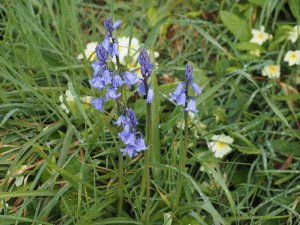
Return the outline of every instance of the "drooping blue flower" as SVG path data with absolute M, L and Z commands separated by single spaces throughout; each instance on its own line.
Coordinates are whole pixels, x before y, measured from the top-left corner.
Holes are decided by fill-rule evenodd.
M 183 82 L 180 82 L 176 88 L 174 92 L 175 95 L 179 95 L 185 91 L 185 87 Z
M 135 146 L 136 144 L 136 139 L 135 134 L 132 130 L 132 132 L 129 132 L 128 135 L 123 137 L 122 140 L 125 144 Z
M 191 64 L 187 64 L 185 70 L 185 71 L 186 78 L 188 82 L 189 84 L 192 80 L 192 78 L 193 68 Z
M 113 22 L 111 17 L 107 17 L 104 21 L 103 24 L 105 28 L 108 32 L 112 32 L 113 30 Z
M 105 96 L 107 100 L 116 99 L 120 97 L 122 95 L 116 91 L 118 91 L 118 90 L 117 88 L 111 87 L 107 89 L 107 91 L 106 96 Z
M 141 67 L 141 73 L 143 77 L 150 76 L 150 73 L 151 75 L 153 69 L 153 65 L 150 60 L 150 56 L 148 54 L 147 50 L 143 48 L 142 49 L 138 57 L 138 61 Z
M 101 63 L 98 61 L 94 62 L 93 61 L 92 66 L 94 71 L 93 76 L 97 76 L 101 71 L 102 67 Z
M 126 71 L 126 73 L 125 71 L 123 75 L 124 79 L 124 82 L 129 86 L 136 84 L 139 80 L 139 79 L 136 74 L 135 72 L 130 72 Z
M 112 80 L 109 70 L 104 70 L 102 75 L 102 79 L 105 84 L 106 85 L 111 84 Z
M 135 157 L 137 155 L 136 150 L 136 146 L 131 145 L 127 145 L 125 148 L 120 150 L 121 151 L 123 155 L 127 155 L 131 158 Z
M 136 141 L 136 145 L 135 143 L 136 148 L 136 152 L 140 152 L 147 149 L 147 145 L 146 147 L 145 142 L 141 134 L 140 136 Z
M 110 51 L 111 40 L 111 36 L 110 35 L 106 35 L 102 43 L 103 48 L 109 53 Z
M 128 116 L 129 121 L 128 125 L 130 125 L 132 127 L 136 127 L 137 123 L 138 124 L 136 116 L 134 112 L 130 109 L 126 109 L 125 111 L 127 118 Z
M 185 111 L 186 110 L 196 113 L 194 112 L 197 112 L 195 100 L 193 97 L 189 96 L 188 95 L 188 89 L 190 85 L 196 95 L 200 95 L 201 94 L 201 90 L 199 86 L 191 80 L 193 80 L 192 78 L 193 68 L 191 64 L 187 64 L 185 70 L 185 72 L 186 82 L 182 82 L 178 84 L 178 85 L 172 94 L 170 94 L 171 99 L 175 101 L 178 104 L 176 105 L 181 105 L 185 107 Z M 188 99 L 192 99 L 189 101 L 188 103 Z
M 201 91 L 200 87 L 195 83 L 193 82 L 191 83 L 192 87 L 192 88 L 196 95 L 200 95 L 202 91 Z
M 146 102 L 148 103 L 152 103 L 154 95 L 154 92 L 152 88 L 149 88 L 147 95 L 147 99 Z
M 186 102 L 186 95 L 185 90 L 184 83 L 179 83 L 177 87 L 173 93 L 171 94 L 170 95 L 171 99 L 177 103 L 178 105 L 182 105 L 184 106 Z
M 118 56 L 119 56 L 119 48 L 117 43 L 115 41 L 112 46 L 111 54 Z
M 114 23 L 113 22 L 111 17 L 107 17 L 104 21 L 104 23 L 103 23 L 106 30 L 110 33 L 112 33 L 112 31 L 116 29 L 120 26 L 121 22 L 121 20 L 119 20 Z
M 136 91 L 139 93 L 137 94 L 141 96 L 146 95 L 145 86 L 143 81 L 141 82 L 140 82 Z
M 128 145 L 132 145 L 135 146 L 136 139 L 135 136 L 134 130 L 131 130 L 129 125 L 125 125 L 124 128 L 124 130 L 120 133 L 118 135 L 124 143 Z
M 101 89 L 106 87 L 105 83 L 103 81 L 102 77 L 98 76 L 94 76 L 90 81 L 89 79 L 89 82 L 91 86 L 92 87 L 99 90 L 100 91 Z
M 197 108 L 196 107 L 196 103 L 194 98 L 190 99 L 189 103 L 188 103 L 186 108 L 185 109 L 186 111 L 190 111 L 194 113 L 198 112 Z
M 101 98 L 96 98 L 98 99 L 93 99 L 91 102 L 91 103 L 94 107 L 96 109 L 102 112 L 104 112 L 104 108 L 103 110 L 104 104 L 104 100 Z
M 120 26 L 121 22 L 121 20 L 119 20 L 114 23 L 113 22 L 111 18 L 112 17 L 107 17 L 104 22 L 104 26 L 107 31 L 104 41 L 103 40 L 102 44 L 105 50 L 109 53 L 111 57 L 118 56 L 119 56 L 118 43 L 117 45 L 116 38 L 112 36 L 112 32 Z
M 130 132 L 130 126 L 129 125 L 125 125 L 123 131 L 120 133 L 118 133 L 118 137 L 121 138 L 122 141 L 125 142 L 122 140 L 126 139 L 126 137 L 130 134 L 131 130 Z
M 108 53 L 104 47 L 102 46 L 104 45 L 98 44 L 96 48 L 96 54 L 97 58 L 103 66 L 105 64 L 106 66 L 106 62 L 108 58 Z
M 118 126 L 122 126 L 129 125 L 129 121 L 130 123 L 129 119 L 124 115 L 123 114 L 119 115 L 119 116 L 116 122 L 114 123 L 117 124 Z
M 117 74 L 115 74 L 112 79 L 112 81 L 111 85 L 116 88 L 120 87 L 124 83 L 120 76 Z

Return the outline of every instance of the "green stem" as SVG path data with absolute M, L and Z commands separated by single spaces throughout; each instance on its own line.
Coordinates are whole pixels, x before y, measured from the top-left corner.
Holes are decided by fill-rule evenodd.
M 121 216 L 123 207 L 123 201 L 124 179 L 124 160 L 121 151 L 119 151 L 118 156 L 119 161 L 118 162 L 118 199 L 117 212 L 117 216 Z M 119 116 L 122 112 L 122 105 L 119 103 L 124 101 L 121 100 L 123 100 L 122 97 L 124 97 L 122 92 L 122 94 L 119 100 L 121 101 L 118 101 L 117 99 L 117 104 L 118 112 Z M 120 65 L 119 58 L 120 57 L 116 56 L 117 68 L 119 74 L 120 71 Z M 115 39 L 112 40 L 115 41 Z M 123 93 L 123 90 L 122 91 Z
M 151 104 L 147 104 L 147 140 L 148 148 L 146 152 L 145 161 L 145 165 L 146 183 L 146 196 L 145 215 L 145 225 L 149 225 L 150 223 L 150 191 L 151 187 L 150 182 L 150 169 L 151 151 L 152 146 L 151 141 L 151 129 L 152 131 L 151 124 Z
M 178 189 L 176 192 L 176 194 L 174 204 L 174 208 L 177 208 L 178 205 L 180 200 L 183 184 L 183 177 L 182 172 L 184 172 L 185 168 L 187 155 L 188 143 L 188 112 L 186 109 L 184 112 L 184 142 L 182 147 L 182 145 L 180 146 L 179 161 L 178 176 L 177 185 L 176 185 Z M 186 80 L 185 93 L 187 97 L 188 95 L 188 83 Z M 184 107 L 187 108 L 187 99 Z
M 124 183 L 123 166 L 123 156 L 121 152 L 119 150 L 119 154 L 118 171 L 118 199 L 117 212 L 117 216 L 121 216 L 122 211 L 123 207 L 123 197 Z

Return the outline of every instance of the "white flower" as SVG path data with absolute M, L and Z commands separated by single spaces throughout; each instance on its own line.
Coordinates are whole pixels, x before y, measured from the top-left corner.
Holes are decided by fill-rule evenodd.
M 295 50 L 297 51 L 288 51 L 284 57 L 284 61 L 288 62 L 289 64 L 289 66 L 298 65 L 300 65 L 300 50 Z
M 69 113 L 70 112 L 68 108 L 65 104 L 63 100 L 63 95 L 60 95 L 59 98 L 60 103 L 61 102 L 60 106 L 68 115 Z M 70 102 L 74 102 L 74 97 L 71 92 L 72 91 L 68 90 L 65 93 L 66 97 L 66 101 L 69 103 Z
M 272 37 L 269 34 L 263 31 L 265 30 L 264 26 L 262 26 L 261 25 L 260 30 L 252 29 L 251 32 L 253 36 L 251 40 L 250 41 L 250 42 L 259 44 L 260 45 L 261 45 L 267 40 Z
M 256 50 L 251 50 L 250 53 L 252 55 L 258 56 L 259 57 L 261 53 L 260 49 L 254 49 Z
M 280 66 L 278 65 L 266 65 L 262 70 L 262 75 L 264 76 L 268 76 L 270 78 L 279 78 L 280 76 Z
M 128 64 L 132 63 L 136 63 L 137 61 L 140 45 L 138 39 L 134 37 L 131 38 L 131 43 L 129 37 L 124 37 L 126 36 L 118 38 L 119 54 L 119 58 L 120 62 L 122 65 L 126 65 L 126 60 Z M 130 47 L 129 45 L 129 41 L 130 43 Z
M 291 40 L 292 43 L 295 43 L 300 35 L 300 25 L 296 25 L 295 27 L 294 25 L 293 31 L 291 31 L 287 34 L 289 34 L 288 39 Z
M 83 59 L 85 54 L 85 56 L 86 58 L 90 60 L 88 61 L 92 61 L 96 60 L 96 56 L 95 51 L 97 44 L 97 42 L 91 42 L 89 43 L 88 43 L 85 50 L 84 51 L 84 56 L 82 53 L 77 56 L 78 59 Z
M 22 185 L 24 180 L 24 176 L 17 176 L 15 179 L 15 183 L 14 183 L 16 187 L 18 187 Z
M 138 61 L 138 57 L 141 46 L 137 38 L 133 37 L 131 38 L 131 42 L 130 43 L 130 38 L 130 37 L 123 36 L 123 37 L 118 38 L 119 54 L 119 58 L 120 64 L 124 65 L 125 67 L 126 65 L 129 70 L 135 70 L 137 74 L 138 77 L 143 78 L 141 74 L 140 68 L 137 61 Z M 159 53 L 158 52 L 154 52 L 154 56 L 155 58 L 159 57 Z M 113 56 L 112 60 L 116 65 L 116 60 Z M 129 41 L 130 45 L 129 47 Z
M 92 98 L 91 96 L 84 96 L 80 98 L 83 103 L 89 104 L 91 102 Z
M 7 172 L 8 175 L 9 173 L 11 177 L 10 179 L 13 180 L 11 179 L 15 178 L 15 182 L 14 184 L 18 187 L 22 185 L 23 184 L 24 176 L 22 175 L 27 169 L 28 168 L 27 165 L 22 165 L 12 174 L 10 174 L 10 171 L 9 169 Z M 0 207 L 1 209 L 1 204 Z
M 213 135 L 211 139 L 213 140 L 207 144 L 210 149 L 214 154 L 216 158 L 222 158 L 226 155 L 231 152 L 232 148 L 229 145 L 233 143 L 234 139 L 229 136 L 227 136 L 223 134 L 219 135 Z
M 0 204 L 0 213 L 1 213 L 4 207 L 3 202 L 1 199 Z M 9 206 L 8 203 L 5 203 L 5 208 L 7 208 Z

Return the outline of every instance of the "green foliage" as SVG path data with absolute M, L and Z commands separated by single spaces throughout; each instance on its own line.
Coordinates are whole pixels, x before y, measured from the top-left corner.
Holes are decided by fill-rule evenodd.
M 222 21 L 227 28 L 235 37 L 241 41 L 246 41 L 250 39 L 251 35 L 249 30 L 248 25 L 245 21 L 238 17 L 238 16 L 226 11 L 221 11 L 220 13 L 220 17 Z
M 124 200 L 121 214 L 117 216 L 118 182 L 118 153 L 120 146 L 116 128 L 111 123 L 116 120 L 117 108 L 113 101 L 108 105 L 106 113 L 100 113 L 92 108 L 82 97 L 97 96 L 97 91 L 91 89 L 88 81 L 93 72 L 88 59 L 79 60 L 76 56 L 83 52 L 87 43 L 102 40 L 104 35 L 102 21 L 108 15 L 123 21 L 116 35 L 136 37 L 150 49 L 152 60 L 157 62 L 151 82 L 156 94 L 152 108 L 152 139 L 150 224 L 176 225 L 183 224 L 285 224 L 292 225 L 300 223 L 299 184 L 300 137 L 299 126 L 299 65 L 291 66 L 282 60 L 288 50 L 299 50 L 299 38 L 294 44 L 287 38 L 300 19 L 299 1 L 260 1 L 256 0 L 240 1 L 227 0 L 221 1 L 184 1 L 180 0 L 158 1 L 105 1 L 100 4 L 96 1 L 6 0 L 0 3 L 0 210 L 0 224 L 143 224 L 145 204 L 143 172 L 145 155 L 141 154 L 133 159 L 124 157 Z M 188 61 L 194 64 L 194 81 L 202 87 L 202 94 L 196 99 L 199 112 L 189 118 L 189 132 L 187 164 L 185 170 L 178 171 L 179 151 L 183 133 L 183 110 L 169 100 L 169 94 L 184 77 L 184 66 Z M 228 134 L 234 139 L 231 152 L 223 158 L 216 158 L 207 145 L 213 135 Z M 139 121 L 138 128 L 144 133 L 146 116 L 146 102 L 128 90 L 124 90 L 126 102 L 136 113 Z M 273 37 L 261 45 L 249 42 L 252 36 L 249 30 L 258 29 L 262 24 Z M 269 63 L 281 65 L 281 75 L 279 80 L 272 80 L 262 76 L 261 69 Z M 179 171 L 183 178 L 183 186 L 178 207 L 174 207 Z M 16 186 L 17 176 L 25 176 L 21 186 Z M 67 89 L 73 97 L 71 101 L 66 94 Z M 160 56 L 156 59 L 153 52 L 159 52 Z M 260 51 L 259 57 L 250 51 Z M 63 103 L 69 112 L 62 108 Z M 25 165 L 26 169 L 19 169 Z

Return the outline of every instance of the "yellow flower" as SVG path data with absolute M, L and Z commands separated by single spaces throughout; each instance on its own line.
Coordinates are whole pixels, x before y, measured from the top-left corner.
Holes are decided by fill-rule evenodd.
M 262 27 L 261 25 L 260 30 L 252 29 L 251 33 L 252 33 L 253 36 L 251 40 L 250 41 L 250 42 L 259 44 L 260 45 L 261 45 L 267 40 L 272 37 L 272 36 L 265 32 L 264 31 L 265 29 L 263 25 Z
M 212 137 L 212 141 L 208 143 L 208 145 L 209 149 L 213 152 L 216 158 L 222 158 L 226 155 L 230 153 L 232 151 L 232 147 L 231 149 L 230 144 L 232 144 L 234 140 L 229 136 L 222 134 L 220 135 L 213 135 Z
M 269 65 L 265 66 L 262 70 L 262 75 L 264 76 L 268 76 L 270 78 L 279 78 L 280 76 L 280 66 L 278 65 Z
M 300 25 L 296 25 L 295 27 L 294 25 L 293 31 L 290 31 L 289 34 L 288 39 L 291 40 L 292 43 L 295 43 L 300 35 Z
M 85 50 L 84 51 L 84 55 L 82 54 L 80 54 L 76 57 L 79 59 L 83 59 L 85 54 L 85 56 L 86 58 L 90 60 L 88 61 L 94 61 L 96 60 L 96 56 L 95 51 L 97 44 L 97 42 L 92 42 L 88 43 Z
M 298 65 L 300 65 L 300 50 L 295 50 L 297 51 L 288 51 L 284 57 L 284 61 L 288 62 L 289 64 L 289 66 Z

